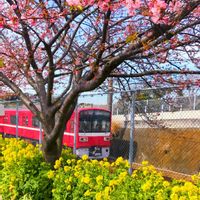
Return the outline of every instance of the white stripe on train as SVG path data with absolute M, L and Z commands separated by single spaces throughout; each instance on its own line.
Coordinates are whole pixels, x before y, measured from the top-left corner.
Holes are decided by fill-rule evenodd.
M 99 133 L 94 133 L 90 132 L 92 133 L 79 133 L 79 136 L 86 137 L 91 137 L 106 136 L 110 136 L 110 132 L 103 133 L 97 132 Z M 29 130 L 40 131 L 40 130 L 39 128 L 35 128 L 23 126 L 18 126 L 19 129 L 24 129 Z M 7 127 L 16 128 L 16 125 L 4 124 L 0 123 L 0 126 L 5 126 Z M 73 136 L 74 134 L 75 133 L 64 132 L 64 135 Z

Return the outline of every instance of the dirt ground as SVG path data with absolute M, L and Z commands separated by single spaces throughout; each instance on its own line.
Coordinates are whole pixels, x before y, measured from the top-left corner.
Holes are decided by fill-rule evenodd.
M 147 129 L 136 129 L 134 132 L 134 139 L 137 145 L 136 150 L 135 162 L 140 163 L 144 160 L 148 160 L 152 164 L 157 167 L 169 170 L 171 170 L 186 174 L 197 174 L 200 170 L 200 129 L 171 129 L 167 128 L 163 129 L 145 128 Z M 129 140 L 130 131 L 128 128 L 123 136 L 123 140 Z

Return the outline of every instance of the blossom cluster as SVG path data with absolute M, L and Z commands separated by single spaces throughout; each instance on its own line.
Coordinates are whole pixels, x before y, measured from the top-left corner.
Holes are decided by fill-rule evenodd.
M 66 0 L 65 9 L 61 12 L 59 12 L 55 9 L 51 9 L 49 13 L 44 9 L 38 9 L 38 5 L 33 1 L 18 1 L 17 4 L 13 4 L 9 6 L 4 2 L 0 1 L 1 6 L 0 10 L 7 18 L 0 17 L 0 28 L 4 27 L 4 25 L 12 27 L 16 29 L 19 27 L 19 20 L 14 13 L 18 8 L 21 12 L 21 19 L 26 20 L 33 26 L 38 25 L 39 19 L 48 19 L 52 24 L 58 19 L 69 13 L 71 9 L 72 10 L 76 9 L 81 10 L 86 7 L 92 6 L 100 9 L 105 12 L 109 9 L 114 11 L 119 11 L 122 7 L 127 9 L 129 15 L 133 15 L 140 14 L 145 16 L 149 16 L 154 23 L 158 23 L 163 22 L 167 23 L 169 19 L 169 14 L 179 13 L 183 5 L 182 1 L 177 0 L 173 0 L 168 3 L 163 0 L 149 0 L 145 1 L 139 0 L 131 1 L 133 0 L 121 0 L 117 1 L 105 0 Z M 45 3 L 48 8 L 48 1 L 44 1 L 43 5 Z
M 172 13 L 178 13 L 180 12 L 183 5 L 182 1 L 174 0 L 170 1 L 169 4 L 166 1 L 162 0 L 149 0 L 145 1 L 139 0 L 131 1 L 133 0 L 125 0 L 115 1 L 114 3 L 110 0 L 100 0 L 96 1 L 92 0 L 67 0 L 68 5 L 80 8 L 87 6 L 94 6 L 96 3 L 98 7 L 104 11 L 107 11 L 108 9 L 113 10 L 119 9 L 120 7 L 124 6 L 128 11 L 130 15 L 134 15 L 139 13 L 138 12 L 143 15 L 149 16 L 154 23 L 169 23 L 169 14 Z

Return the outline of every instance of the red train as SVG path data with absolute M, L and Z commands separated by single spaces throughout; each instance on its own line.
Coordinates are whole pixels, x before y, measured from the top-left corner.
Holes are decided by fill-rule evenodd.
M 111 126 L 111 115 L 109 111 L 105 109 L 97 108 L 79 108 L 76 112 L 73 113 L 70 119 L 66 125 L 63 140 L 63 144 L 76 150 L 76 154 L 79 156 L 86 154 L 91 158 L 101 158 L 108 157 L 110 152 Z M 39 141 L 40 131 L 40 124 L 36 117 L 28 110 L 18 110 L 18 135 L 20 138 L 24 138 L 32 140 Z M 2 133 L 6 136 L 16 136 L 16 121 L 17 123 L 16 114 L 16 110 L 5 109 L 2 116 L 0 116 L 0 133 Z

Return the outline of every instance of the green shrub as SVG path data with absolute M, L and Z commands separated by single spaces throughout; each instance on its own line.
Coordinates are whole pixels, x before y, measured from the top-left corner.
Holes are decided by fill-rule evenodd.
M 115 162 L 111 164 L 105 159 L 102 161 L 93 160 L 89 160 L 85 154 L 80 160 L 70 159 L 65 161 L 61 158 L 57 160 L 54 166 L 55 170 L 49 171 L 48 175 L 49 179 L 53 180 L 53 187 L 52 191 L 54 199 L 58 200 L 65 199 L 72 199 L 76 200 L 83 199 L 87 200 L 92 199 L 98 199 L 98 197 L 107 186 L 115 186 L 116 182 L 118 185 L 127 175 L 127 171 L 129 166 L 128 162 L 120 158 Z M 103 196 L 106 197 L 107 193 Z
M 51 199 L 51 191 L 52 183 L 48 180 L 47 173 L 50 169 L 50 165 L 43 162 L 42 155 L 40 151 L 38 146 L 36 147 L 21 140 L 11 139 L 5 139 L 4 146 L 1 147 L 2 157 L 1 155 L 2 164 L 0 186 L 0 193 L 5 200 L 10 199 L 20 199 L 20 198 L 24 199 L 25 196 L 31 199 Z

